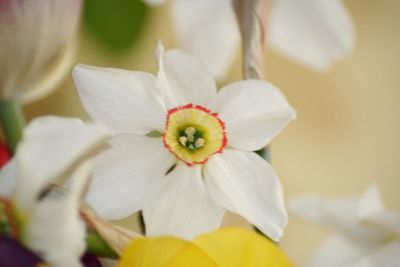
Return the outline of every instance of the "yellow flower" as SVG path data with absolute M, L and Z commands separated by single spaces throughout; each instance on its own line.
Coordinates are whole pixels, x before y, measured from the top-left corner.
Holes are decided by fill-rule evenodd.
M 165 237 L 143 238 L 134 240 L 131 244 L 126 247 L 121 257 L 119 267 L 179 267 L 183 266 L 200 267 L 241 267 L 245 266 L 258 267 L 291 267 L 292 265 L 287 257 L 273 242 L 258 234 L 248 230 L 237 228 L 225 228 L 209 234 L 205 234 L 200 236 L 191 242 L 171 237 Z

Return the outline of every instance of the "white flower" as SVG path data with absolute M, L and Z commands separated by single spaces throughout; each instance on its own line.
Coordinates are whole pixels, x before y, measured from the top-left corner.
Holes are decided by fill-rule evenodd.
M 25 102 L 31 102 L 49 93 L 49 91 L 55 88 L 69 70 L 73 61 L 73 55 L 75 50 L 73 37 L 78 25 L 82 0 L 43 0 L 39 1 L 33 0 L 2 0 L 0 6 L 0 100 L 16 98 Z
M 378 188 L 375 186 L 371 186 L 360 199 L 355 197 L 350 197 L 333 199 L 329 199 L 312 196 L 306 196 L 293 200 L 290 205 L 291 210 L 298 216 L 306 220 L 329 227 L 336 231 L 336 235 L 327 239 L 317 252 L 311 264 L 312 267 L 395 267 L 400 265 L 400 214 L 385 210 Z
M 59 179 L 70 174 L 72 168 L 77 166 L 82 157 L 107 137 L 104 129 L 94 125 L 86 125 L 77 119 L 71 119 L 51 117 L 44 117 L 35 120 L 28 125 L 24 133 L 24 140 L 20 143 L 16 156 L 0 171 L 0 196 L 11 199 L 19 224 L 19 236 L 22 242 L 41 256 L 53 266 L 62 267 L 69 267 L 80 266 L 80 257 L 85 250 L 85 233 L 84 224 L 80 221 L 78 206 L 92 166 L 88 163 L 84 163 L 73 173 L 69 190 L 58 187 L 49 187 Z
M 114 133 L 109 142 L 110 148 L 95 159 L 94 175 L 87 199 L 90 205 L 102 216 L 108 219 L 118 219 L 128 216 L 137 211 L 143 210 L 148 235 L 166 234 L 192 238 L 200 233 L 213 230 L 219 226 L 225 209 L 241 214 L 274 240 L 279 240 L 287 221 L 281 186 L 277 177 L 269 164 L 252 151 L 265 147 L 285 126 L 296 115 L 280 91 L 272 84 L 259 80 L 241 81 L 225 86 L 218 94 L 213 77 L 196 60 L 178 50 L 163 51 L 161 44 L 158 48 L 159 70 L 157 78 L 150 74 L 116 69 L 98 68 L 81 65 L 74 67 L 73 76 L 84 107 L 95 121 L 108 125 Z
M 341 0 L 276 0 L 264 2 L 271 5 L 271 15 L 268 21 L 267 43 L 272 48 L 297 61 L 317 70 L 327 70 L 332 63 L 347 56 L 353 49 L 355 36 L 353 25 L 350 17 Z M 232 5 L 232 0 L 197 0 L 192 1 L 182 0 L 173 0 L 171 4 L 171 15 L 180 46 L 185 50 L 199 59 L 208 66 L 215 76 L 220 77 L 224 75 L 231 64 L 234 58 L 240 42 L 239 32 Z M 144 0 L 150 4 L 159 3 L 163 1 Z

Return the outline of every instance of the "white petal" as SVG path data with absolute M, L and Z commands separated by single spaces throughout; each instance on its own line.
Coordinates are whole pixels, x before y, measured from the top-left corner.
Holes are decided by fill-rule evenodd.
M 119 69 L 101 68 L 83 65 L 77 65 L 73 71 L 73 77 L 82 102 L 86 110 L 95 121 L 103 123 L 108 126 L 115 133 L 125 133 L 146 134 L 154 130 L 159 130 L 163 129 L 165 125 L 166 113 L 158 98 L 159 91 L 156 78 L 150 74 L 142 72 L 136 72 Z
M 154 188 L 153 192 L 146 201 L 144 208 L 144 216 L 148 235 L 170 235 L 188 239 L 192 239 L 201 233 L 213 231 L 220 226 L 224 211 L 213 203 L 206 190 L 203 179 L 201 175 L 201 169 L 197 166 L 189 167 L 179 162 L 176 167 L 171 171 L 167 177 L 160 181 Z
M 398 267 L 400 262 L 400 242 L 392 242 L 387 245 L 381 248 L 376 250 L 372 253 L 354 264 L 349 265 L 348 267 Z
M 287 215 L 283 198 L 282 188 L 277 176 L 269 164 L 255 153 L 226 149 L 221 153 L 210 158 L 204 169 L 205 183 L 214 201 L 223 207 L 244 217 L 272 239 L 278 241 L 282 235 L 287 222 Z
M 265 147 L 291 120 L 295 118 L 295 112 L 289 105 L 283 94 L 273 85 L 267 82 L 259 80 L 247 80 L 233 83 L 222 88 L 211 107 L 213 111 L 218 112 L 220 117 L 225 123 L 228 141 L 229 145 L 239 149 L 254 151 Z
M 84 239 L 85 237 L 85 230 L 84 225 L 80 218 L 78 207 L 79 207 L 80 197 L 87 183 L 91 167 L 90 163 L 84 163 L 73 173 L 71 191 L 65 191 L 65 189 L 59 188 L 52 189 L 44 198 L 40 200 L 31 212 L 31 216 L 28 217 L 24 226 L 24 242 L 33 250 L 42 254 L 45 260 L 53 266 L 68 267 L 81 267 L 80 258 L 84 252 L 86 247 Z
M 229 68 L 235 56 L 239 46 L 240 37 L 233 10 L 231 0 L 208 0 L 196 1 L 176 0 L 171 2 L 172 17 L 180 46 L 186 51 L 201 61 L 210 70 L 212 74 L 218 78 L 222 78 Z
M 143 199 L 146 195 L 152 182 L 158 179 L 165 179 L 164 177 L 175 161 L 175 159 L 163 145 L 161 138 L 156 138 L 124 134 L 120 134 L 111 138 L 109 142 L 110 148 L 98 155 L 95 159 L 95 165 L 93 173 L 93 178 L 87 196 L 87 201 L 96 211 L 101 216 L 107 219 L 118 219 L 126 217 L 143 208 Z
M 106 139 L 106 130 L 102 127 L 90 124 L 85 124 L 79 119 L 64 118 L 51 116 L 37 118 L 27 126 L 24 132 L 24 138 L 18 148 L 16 156 L 17 164 L 18 179 L 16 191 L 16 197 L 17 205 L 22 209 L 28 209 L 39 192 L 52 181 L 64 175 L 66 171 L 90 150 Z
M 342 267 L 347 266 L 351 263 L 357 261 L 366 255 L 370 250 L 364 247 L 359 244 L 355 243 L 350 240 L 340 236 L 333 236 L 326 240 L 318 249 L 316 253 L 311 262 L 310 267 Z
M 16 168 L 17 166 L 15 158 L 13 158 L 1 169 L 0 174 L 0 197 L 7 198 L 5 199 L 10 199 L 15 190 L 16 184 L 17 174 L 17 170 Z
M 355 197 L 345 197 L 329 199 L 310 195 L 297 198 L 291 201 L 289 206 L 291 211 L 297 216 L 305 220 L 331 228 L 340 234 L 361 242 L 379 242 L 387 238 L 385 234 L 385 230 L 362 224 L 358 218 L 357 214 L 358 206 L 358 199 Z
M 389 211 L 385 208 L 380 192 L 377 186 L 376 185 L 370 186 L 361 198 L 359 202 L 358 211 L 358 215 L 360 219 L 363 223 L 368 224 L 374 225 L 379 227 L 383 230 L 386 230 L 388 236 L 393 235 L 400 234 L 400 213 L 397 213 Z
M 291 58 L 318 70 L 325 70 L 335 61 L 341 59 L 350 54 L 353 48 L 355 40 L 354 28 L 350 17 L 341 0 L 298 0 L 294 1 L 290 0 L 278 0 L 274 2 L 271 17 L 269 31 L 269 43 L 271 47 L 281 52 Z
M 165 52 L 161 43 L 159 42 L 156 50 L 156 54 L 159 62 L 159 67 L 158 78 L 162 91 L 161 93 L 168 109 L 179 106 L 191 103 L 197 105 L 208 106 L 209 102 L 214 98 L 217 92 L 215 82 L 212 76 L 204 66 L 187 54 L 178 50 L 169 50 Z

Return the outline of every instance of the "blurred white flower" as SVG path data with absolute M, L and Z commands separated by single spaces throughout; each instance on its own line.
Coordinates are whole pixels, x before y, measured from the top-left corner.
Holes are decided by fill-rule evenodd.
M 317 70 L 326 70 L 336 61 L 348 56 L 352 51 L 355 40 L 354 29 L 351 18 L 341 0 L 266 0 L 266 4 L 271 5 L 271 14 L 268 21 L 267 43 L 270 47 L 299 62 Z M 171 15 L 180 46 L 185 50 L 199 59 L 208 67 L 216 77 L 222 77 L 230 66 L 234 58 L 240 42 L 239 32 L 232 5 L 232 0 L 172 0 L 171 5 Z M 144 0 L 150 4 L 158 4 L 165 1 Z
M 80 266 L 80 257 L 85 250 L 85 233 L 84 224 L 80 221 L 78 206 L 92 166 L 88 163 L 84 163 L 75 171 L 71 177 L 72 182 L 68 190 L 63 188 L 50 185 L 59 179 L 71 173 L 71 169 L 77 165 L 83 156 L 106 138 L 106 133 L 103 128 L 93 125 L 86 125 L 77 119 L 72 119 L 52 117 L 44 117 L 35 120 L 28 125 L 24 133 L 24 140 L 20 143 L 16 156 L 0 171 L 0 196 L 11 200 L 19 223 L 18 230 L 20 240 L 27 246 L 37 253 L 53 266 L 62 267 L 69 267 Z
M 203 232 L 211 231 L 220 225 L 225 209 L 242 215 L 275 241 L 279 239 L 287 222 L 287 217 L 280 183 L 271 166 L 253 151 L 263 148 L 294 118 L 295 113 L 279 90 L 270 83 L 259 80 L 240 81 L 226 86 L 218 93 L 213 78 L 199 62 L 179 50 L 164 51 L 160 44 L 157 51 L 159 63 L 159 70 L 157 78 L 148 73 L 77 65 L 72 73 L 83 105 L 93 119 L 110 127 L 114 134 L 109 141 L 110 148 L 95 158 L 94 176 L 87 197 L 88 203 L 102 216 L 108 219 L 118 219 L 128 216 L 137 211 L 143 210 L 148 235 L 173 235 L 190 239 Z
M 290 206 L 290 210 L 296 215 L 308 221 L 326 226 L 337 232 L 334 236 L 327 239 L 321 246 L 317 252 L 310 266 L 315 267 L 396 267 L 400 265 L 400 213 L 396 213 L 386 210 L 383 204 L 378 188 L 371 185 L 361 198 L 351 197 L 346 197 L 334 199 L 329 199 L 312 196 L 304 196 L 291 201 Z
M 47 94 L 58 85 L 58 84 L 70 70 L 74 58 L 75 46 L 73 38 L 77 28 L 80 15 L 81 0 L 2 0 L 0 6 L 0 99 L 18 99 L 24 102 L 31 102 Z

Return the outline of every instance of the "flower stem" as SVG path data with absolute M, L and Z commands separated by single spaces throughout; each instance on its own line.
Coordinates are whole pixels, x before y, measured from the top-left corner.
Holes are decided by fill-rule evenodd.
M 243 72 L 244 79 L 263 79 L 264 75 L 264 64 L 263 60 L 267 31 L 267 24 L 268 18 L 271 8 L 271 0 L 234 0 L 233 5 L 241 34 L 242 44 L 242 50 Z M 267 146 L 255 152 L 267 161 L 270 162 L 271 158 L 271 152 L 269 147 Z M 256 231 L 270 239 L 269 237 L 264 234 L 255 226 L 253 227 Z
M 20 104 L 17 100 L 4 100 L 0 102 L 0 122 L 3 129 L 6 141 L 7 146 L 13 155 L 16 150 L 18 144 L 23 137 L 24 119 Z
M 86 236 L 87 251 L 95 255 L 100 257 L 113 258 L 113 259 L 118 258 L 118 257 L 117 253 L 113 250 L 101 236 L 94 231 L 88 230 Z

